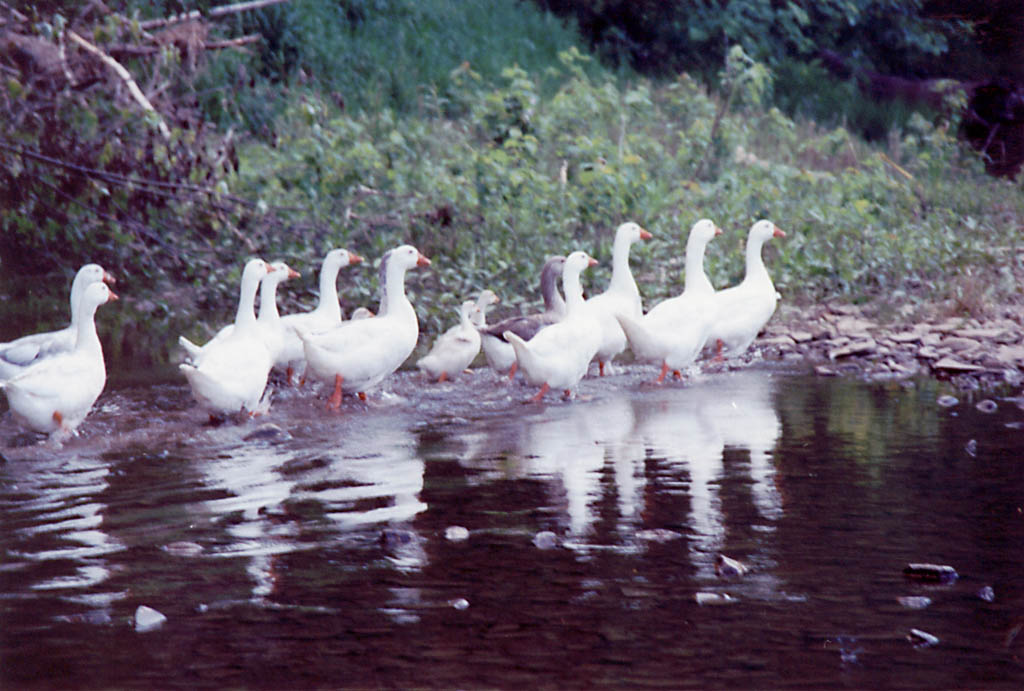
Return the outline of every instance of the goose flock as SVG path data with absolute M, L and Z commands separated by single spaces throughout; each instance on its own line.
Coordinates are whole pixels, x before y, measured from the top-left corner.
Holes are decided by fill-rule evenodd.
M 488 326 L 485 313 L 500 300 L 490 289 L 460 305 L 459 323 L 439 336 L 428 353 L 415 366 L 430 380 L 444 381 L 459 376 L 483 350 L 488 366 L 512 380 L 517 373 L 538 390 L 531 400 L 539 401 L 552 389 L 569 397 L 595 361 L 598 377 L 610 372 L 613 359 L 629 347 L 637 360 L 660 366 L 659 383 L 671 372 L 677 378 L 705 352 L 719 360 L 744 353 L 773 314 L 779 298 L 760 254 L 765 241 L 786 235 L 769 220 L 754 222 L 747 237 L 745 276 L 741 283 L 717 292 L 703 270 L 706 246 L 723 231 L 706 218 L 692 225 L 686 247 L 684 292 L 643 311 L 641 296 L 629 264 L 630 246 L 653 236 L 634 221 L 620 224 L 614 238 L 611 279 L 606 291 L 585 299 L 582 274 L 598 262 L 582 249 L 546 260 L 539 277 L 544 311 L 512 317 Z M 362 398 L 402 366 L 416 348 L 420 330 L 416 313 L 404 290 L 407 271 L 430 265 L 430 260 L 409 244 L 389 250 L 380 261 L 381 298 L 376 313 L 361 307 L 344 320 L 335 286 L 340 269 L 363 262 L 362 257 L 345 249 L 333 249 L 324 257 L 319 278 L 319 303 L 311 311 L 280 316 L 275 295 L 281 283 L 300 275 L 285 263 L 250 259 L 243 270 L 235 319 L 202 346 L 179 337 L 185 357 L 179 367 L 199 405 L 213 417 L 263 413 L 269 406 L 267 384 L 271 370 L 281 369 L 289 386 L 299 387 L 310 376 L 333 388 L 326 407 L 337 411 L 346 392 Z M 107 373 L 94 319 L 98 306 L 118 298 L 108 285 L 115 279 L 95 263 L 82 266 L 73 280 L 70 297 L 71 324 L 62 330 L 30 335 L 0 345 L 0 386 L 5 392 L 13 416 L 26 427 L 61 440 L 75 433 L 104 388 Z

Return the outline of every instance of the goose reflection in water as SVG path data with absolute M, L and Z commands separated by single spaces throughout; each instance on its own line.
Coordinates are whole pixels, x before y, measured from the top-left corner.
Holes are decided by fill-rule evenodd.
M 58 592 L 66 600 L 79 602 L 104 613 L 112 602 L 123 597 L 121 592 L 106 593 L 96 589 L 110 578 L 111 570 L 105 557 L 125 549 L 124 543 L 104 528 L 104 517 L 109 509 L 103 497 L 110 488 L 110 467 L 102 458 L 57 451 L 53 454 L 0 465 L 0 505 L 4 506 L 0 516 L 8 528 L 0 542 L 4 570 L 18 569 L 26 573 L 39 572 L 39 579 L 30 586 L 32 590 Z
M 748 450 L 750 458 L 749 474 L 752 500 L 759 515 L 766 521 L 774 521 L 781 517 L 783 509 L 779 493 L 775 487 L 771 453 L 781 433 L 781 426 L 772 399 L 775 379 L 762 373 L 741 372 L 697 382 L 686 388 L 667 389 L 637 400 L 637 433 L 655 457 L 662 458 L 668 475 L 673 477 L 680 469 L 689 475 L 691 550 L 692 560 L 700 576 L 709 577 L 713 574 L 714 555 L 725 546 L 726 518 L 723 512 L 720 493 L 724 472 L 724 452 L 727 448 Z
M 714 555 L 725 547 L 727 523 L 719 491 L 725 475 L 725 449 L 748 450 L 750 466 L 731 469 L 749 478 L 751 501 L 764 529 L 770 531 L 783 510 L 772 464 L 772 453 L 782 430 L 773 404 L 774 380 L 763 373 L 741 372 L 695 381 L 690 385 L 608 396 L 601 400 L 549 407 L 541 413 L 520 420 L 522 428 L 505 439 L 513 446 L 507 450 L 521 462 L 512 472 L 556 481 L 552 505 L 564 507 L 568 533 L 577 538 L 593 532 L 602 493 L 611 489 L 602 484 L 602 476 L 613 479 L 619 535 L 637 537 L 640 530 L 667 526 L 644 524 L 652 500 L 674 496 L 686 497 L 690 506 L 685 521 L 690 539 L 692 561 L 702 576 L 713 576 Z M 499 449 L 492 443 L 480 443 L 492 459 Z M 483 455 L 475 463 L 487 460 Z
M 427 507 L 419 498 L 423 485 L 424 462 L 415 455 L 415 438 L 405 427 L 387 431 L 368 429 L 340 444 L 336 438 L 304 439 L 281 445 L 240 445 L 200 462 L 206 488 L 225 490 L 228 496 L 203 502 L 212 514 L 233 516 L 225 529 L 231 541 L 216 554 L 220 557 L 248 557 L 246 569 L 253 583 L 252 597 L 267 597 L 276 589 L 275 556 L 293 551 L 314 549 L 347 537 L 365 527 L 376 532 L 380 525 L 404 524 Z M 413 534 L 396 544 L 391 559 L 397 569 L 420 569 L 426 558 Z M 293 513 L 292 508 L 302 506 L 301 516 Z

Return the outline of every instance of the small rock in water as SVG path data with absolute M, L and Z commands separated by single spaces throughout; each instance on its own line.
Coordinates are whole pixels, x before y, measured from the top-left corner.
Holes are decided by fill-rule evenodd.
M 462 541 L 468 539 L 470 534 L 468 529 L 462 526 L 449 526 L 444 533 L 447 540 L 454 541 Z
M 919 629 L 910 629 L 907 639 L 916 646 L 925 647 L 929 647 L 937 645 L 940 641 L 939 638 L 933 635 Z
M 966 453 L 972 457 L 975 457 L 977 454 L 977 440 L 972 439 L 967 442 L 965 446 Z
M 695 593 L 695 600 L 698 605 L 721 605 L 730 604 L 736 602 L 735 598 L 725 593 L 701 592 Z
M 636 535 L 637 539 L 654 542 L 666 542 L 683 537 L 681 533 L 667 529 L 657 528 L 659 529 L 648 529 L 637 531 Z
M 956 406 L 959 402 L 957 398 L 951 395 L 942 395 L 937 400 L 937 404 L 942 407 L 951 407 Z
M 382 530 L 379 539 L 379 543 L 384 547 L 392 548 L 407 544 L 413 541 L 414 537 L 410 531 L 398 529 L 387 528 Z
M 558 537 L 553 531 L 541 531 L 534 536 L 533 543 L 538 549 L 550 549 L 558 546 Z
M 931 598 L 924 596 L 904 596 L 898 598 L 899 604 L 909 609 L 922 609 L 928 607 L 932 602 Z
M 926 563 L 910 563 L 904 568 L 903 572 L 906 577 L 917 580 L 946 583 L 952 583 L 958 579 L 958 575 L 955 569 L 951 566 Z
M 997 404 L 993 401 L 989 399 L 985 399 L 977 403 L 975 407 L 979 411 L 985 413 L 994 413 L 998 408 Z
M 292 438 L 290 434 L 282 428 L 275 424 L 269 423 L 257 428 L 244 437 L 244 441 L 286 441 Z
M 185 541 L 180 541 L 165 545 L 163 549 L 167 552 L 173 555 L 183 557 L 195 557 L 203 554 L 203 547 L 197 543 Z
M 466 599 L 462 598 L 458 598 L 448 601 L 450 606 L 457 610 L 464 610 L 468 608 L 470 604 Z
M 989 602 L 994 602 L 995 596 L 994 589 L 990 586 L 986 585 L 979 589 L 977 593 L 977 596 L 984 601 Z
M 749 567 L 737 560 L 728 557 L 720 553 L 716 558 L 715 570 L 717 575 L 724 578 L 730 578 L 743 576 L 749 571 Z
M 140 605 L 135 612 L 134 621 L 135 631 L 141 633 L 148 632 L 160 627 L 167 621 L 167 617 L 160 612 L 154 609 L 144 605 Z

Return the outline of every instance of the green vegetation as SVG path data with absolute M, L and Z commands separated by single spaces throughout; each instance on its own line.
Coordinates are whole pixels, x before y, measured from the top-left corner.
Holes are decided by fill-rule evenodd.
M 17 271 L 2 276 L 0 313 L 11 325 L 24 304 L 38 308 L 39 284 L 27 286 L 17 272 L 64 271 L 46 290 L 61 316 L 69 274 L 84 260 L 101 260 L 127 278 L 107 353 L 140 364 L 170 361 L 179 332 L 200 339 L 233 313 L 240 267 L 248 254 L 284 259 L 304 273 L 301 285 L 282 287 L 285 312 L 310 304 L 321 257 L 330 246 L 347 246 L 374 261 L 390 246 L 411 241 L 435 262 L 430 270 L 409 276 L 426 343 L 452 320 L 458 302 L 488 286 L 512 309 L 537 300 L 537 272 L 545 256 L 584 247 L 602 261 L 586 283 L 599 291 L 608 280 L 612 232 L 623 220 L 637 220 L 656 235 L 634 251 L 633 266 L 647 305 L 680 290 L 686 232 L 699 217 L 713 218 L 727 233 L 710 246 L 706 266 L 715 285 L 726 286 L 742 277 L 742 243 L 753 220 L 769 217 L 790 235 L 766 249 L 767 262 L 785 301 L 829 299 L 907 301 L 954 298 L 969 285 L 973 310 L 1017 295 L 1024 200 L 1020 185 L 987 177 L 975 156 L 956 141 L 956 119 L 909 115 L 905 126 L 874 145 L 858 139 L 836 117 L 817 123 L 789 117 L 776 107 L 778 74 L 736 45 L 724 56 L 713 90 L 684 73 L 659 81 L 605 69 L 586 54 L 571 30 L 527 4 L 508 2 L 377 2 L 298 0 L 236 21 L 277 36 L 253 56 L 223 55 L 192 77 L 173 57 L 159 68 L 130 62 L 136 74 L 172 74 L 182 110 L 162 111 L 171 133 L 166 140 L 128 105 L 96 99 L 86 104 L 69 94 L 56 113 L 80 167 L 107 171 L 104 176 L 49 166 L 17 150 L 59 153 L 51 129 L 33 129 L 31 116 L 5 135 L 0 170 L 21 196 L 0 212 L 0 261 Z M 339 284 L 345 308 L 376 302 L 376 272 L 358 267 L 344 272 Z M 32 102 L 30 85 L 12 77 L 5 96 L 8 110 Z M 170 197 L 137 178 L 189 185 Z M 133 26 L 109 21 L 111 36 L 123 42 Z M 193 105 L 222 127 L 195 127 Z M 111 129 L 143 132 L 111 145 Z M 119 180 L 107 166 L 117 160 Z

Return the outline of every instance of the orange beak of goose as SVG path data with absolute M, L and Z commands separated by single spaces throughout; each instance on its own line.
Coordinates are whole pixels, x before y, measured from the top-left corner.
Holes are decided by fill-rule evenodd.
M 652 239 L 653 235 L 647 230 L 641 227 L 640 232 L 640 238 L 644 240 Z
M 119 300 L 119 296 L 115 293 L 113 291 L 109 291 L 109 293 L 108 302 L 113 301 Z
M 289 268 L 288 278 L 291 279 L 297 278 L 301 277 L 301 273 L 291 268 Z
M 417 266 L 422 267 L 430 266 L 432 261 L 421 253 L 420 253 L 417 260 Z
M 108 283 L 106 284 L 112 285 L 116 284 L 116 279 L 113 275 L 108 272 L 104 271 L 103 277 L 102 278 L 103 282 Z
M 774 227 L 773 237 L 782 238 L 786 237 L 786 233 L 783 230 L 779 229 L 776 225 L 776 227 Z
M 589 267 L 597 266 L 599 263 L 596 259 L 592 258 L 591 257 L 588 264 L 588 268 Z
M 715 225 L 715 231 L 714 235 L 717 236 L 723 234 L 723 230 L 719 227 Z
M 364 261 L 364 259 L 362 256 L 355 253 L 350 253 L 350 257 L 349 262 L 350 265 L 357 264 Z

